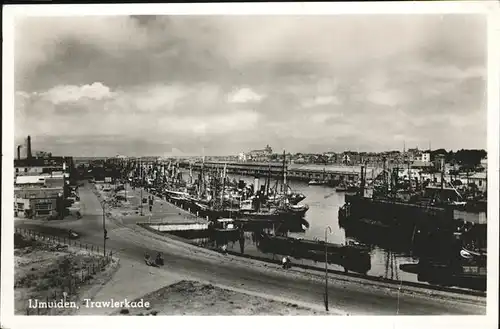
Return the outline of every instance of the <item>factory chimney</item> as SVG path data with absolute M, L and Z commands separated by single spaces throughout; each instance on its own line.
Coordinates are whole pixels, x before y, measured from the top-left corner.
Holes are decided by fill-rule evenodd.
M 17 159 L 20 160 L 21 158 L 21 150 L 20 152 L 22 145 L 18 145 L 17 148 Z
M 30 159 L 32 158 L 31 140 L 31 138 L 29 135 L 27 138 L 27 158 Z

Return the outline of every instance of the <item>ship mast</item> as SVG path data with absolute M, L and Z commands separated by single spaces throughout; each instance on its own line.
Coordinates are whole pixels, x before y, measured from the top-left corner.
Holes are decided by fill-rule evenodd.
M 284 149 L 283 151 L 283 193 L 287 194 L 286 193 L 287 178 L 286 173 L 286 153 Z
M 271 175 L 271 165 L 269 162 L 268 167 L 268 175 L 266 181 L 266 188 L 265 195 L 268 196 L 269 194 L 270 185 Z

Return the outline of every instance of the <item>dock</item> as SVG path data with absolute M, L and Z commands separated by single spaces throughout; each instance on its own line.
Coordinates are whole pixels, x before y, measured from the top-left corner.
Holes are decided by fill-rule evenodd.
M 361 173 L 361 166 L 318 165 L 287 164 L 286 171 L 287 178 L 296 180 L 307 181 L 314 179 L 322 179 L 336 181 L 357 181 Z M 268 163 L 248 162 L 218 162 L 213 161 L 209 162 L 193 162 L 195 163 L 182 162 L 178 165 L 182 168 L 186 169 L 190 167 L 196 171 L 200 171 L 202 167 L 206 170 L 212 170 L 221 169 L 225 166 L 228 173 L 233 174 L 262 177 L 266 177 L 269 175 L 274 178 L 279 178 L 283 176 L 283 164 L 272 162 Z M 372 175 L 377 176 L 383 170 L 376 168 L 367 168 L 368 176 Z

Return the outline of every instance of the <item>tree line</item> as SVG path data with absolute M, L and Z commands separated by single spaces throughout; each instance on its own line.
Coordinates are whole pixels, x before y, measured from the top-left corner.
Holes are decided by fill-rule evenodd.
M 433 161 L 436 157 L 440 155 L 444 156 L 447 163 L 459 165 L 466 168 L 474 168 L 478 166 L 483 158 L 487 157 L 487 152 L 482 149 L 461 149 L 455 152 L 451 150 L 447 151 L 444 149 L 438 149 L 430 152 L 431 154 L 431 161 Z

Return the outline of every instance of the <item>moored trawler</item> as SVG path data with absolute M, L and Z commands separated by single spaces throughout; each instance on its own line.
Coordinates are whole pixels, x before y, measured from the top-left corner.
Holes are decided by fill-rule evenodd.
M 304 194 L 295 192 L 290 192 L 285 194 L 283 193 L 272 194 L 268 194 L 266 197 L 266 201 L 269 203 L 277 203 L 286 198 L 290 204 L 295 205 L 296 205 L 305 199 L 307 198 Z
M 487 269 L 487 257 L 486 252 L 477 250 L 477 251 L 470 250 L 465 247 L 461 247 L 456 253 L 445 258 L 437 258 L 430 255 L 420 258 L 419 263 L 410 263 L 400 265 L 400 269 L 406 272 L 418 274 L 418 281 L 428 282 L 434 284 L 457 286 L 486 291 Z
M 363 219 L 369 219 L 396 229 L 402 234 L 411 237 L 416 227 L 425 230 L 433 230 L 437 229 L 446 230 L 452 230 L 454 226 L 453 210 L 448 208 L 427 206 L 408 202 L 389 200 L 391 199 L 380 199 L 370 198 L 359 195 L 346 195 L 345 199 L 346 203 L 339 210 L 339 223 L 344 226 L 358 222 Z
M 395 229 L 398 233 L 412 240 L 416 231 L 420 231 L 429 232 L 437 230 L 449 232 L 453 230 L 455 226 L 454 213 L 452 207 L 444 206 L 440 204 L 421 201 L 418 193 L 414 191 L 402 189 L 396 175 L 391 182 L 390 188 L 385 184 L 381 189 L 374 186 L 371 193 L 366 193 L 363 171 L 362 166 L 361 175 L 361 184 L 358 192 L 354 195 L 345 194 L 345 203 L 338 211 L 339 223 L 344 227 L 357 224 L 366 219 L 382 224 L 392 229 Z

